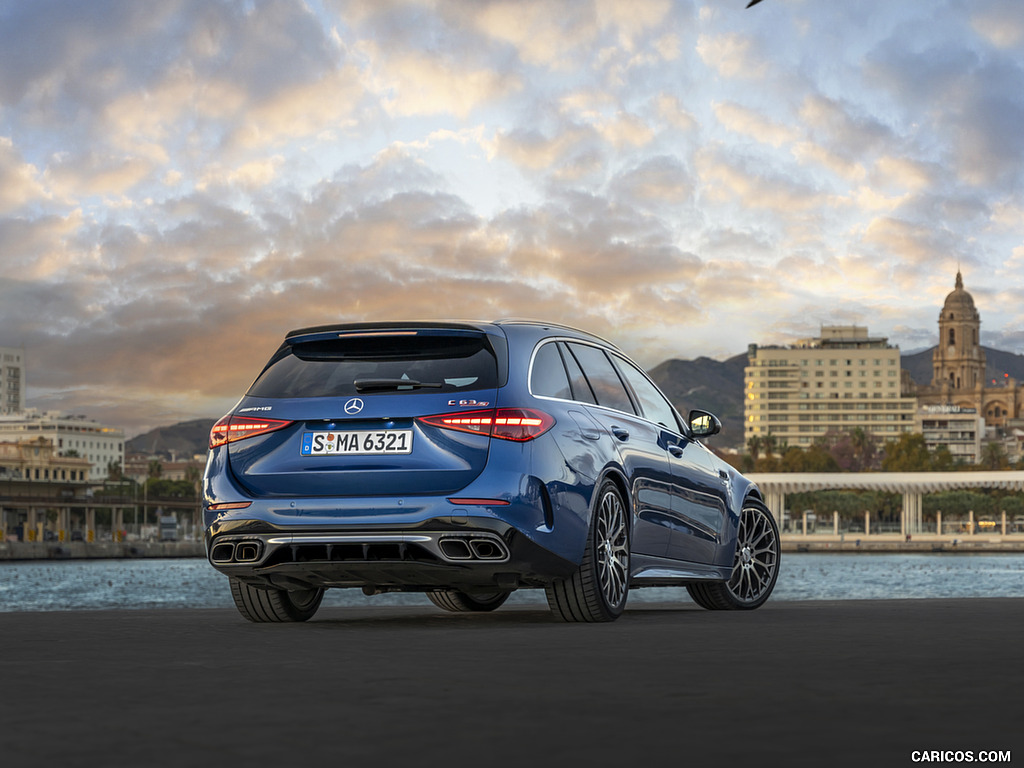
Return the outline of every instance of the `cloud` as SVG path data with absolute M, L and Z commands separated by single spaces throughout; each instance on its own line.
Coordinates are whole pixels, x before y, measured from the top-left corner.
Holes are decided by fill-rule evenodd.
M 155 169 L 153 164 L 139 157 L 113 155 L 100 152 L 90 152 L 74 156 L 60 156 L 48 165 L 44 177 L 48 185 L 60 196 L 67 199 L 74 199 L 90 196 L 119 196 L 129 191 L 138 184 L 148 179 Z
M 983 3 L 980 8 L 972 8 L 970 23 L 975 32 L 983 37 L 998 49 L 1013 49 L 1024 43 L 1024 21 L 1020 14 L 1020 6 L 1013 0 L 1002 0 L 998 2 Z
M 398 53 L 387 50 L 372 42 L 366 42 L 360 48 L 360 53 L 370 61 L 375 74 L 367 84 L 368 88 L 377 94 L 384 108 L 394 116 L 449 114 L 465 119 L 477 108 L 490 102 L 501 99 L 523 87 L 520 79 L 486 67 L 466 67 L 467 63 L 445 56 L 429 55 L 417 52 Z
M 536 129 L 517 129 L 507 133 L 499 132 L 491 145 L 492 154 L 501 157 L 524 169 L 531 171 L 544 171 L 555 170 L 562 166 L 575 162 L 573 158 L 590 148 L 599 140 L 599 134 L 594 127 L 568 125 L 547 135 Z
M 888 217 L 880 217 L 871 221 L 865 229 L 862 242 L 877 249 L 882 254 L 892 259 L 898 255 L 899 263 L 931 268 L 934 264 L 937 256 L 947 254 L 956 250 L 949 247 L 949 237 L 927 224 L 920 224 Z
M 524 64 L 557 71 L 569 70 L 591 59 L 595 51 L 608 51 L 614 48 L 629 54 L 636 52 L 644 41 L 653 34 L 658 34 L 652 46 L 660 59 L 671 59 L 677 55 L 675 36 L 662 34 L 663 25 L 673 9 L 669 0 L 639 0 L 626 6 L 614 0 L 599 0 L 567 4 L 555 9 L 548 2 L 515 0 L 506 2 L 460 3 L 455 5 L 468 17 L 470 25 L 490 38 L 510 45 Z
M 894 138 L 891 131 L 880 121 L 871 117 L 852 115 L 849 107 L 835 100 L 816 95 L 806 97 L 799 111 L 800 123 L 808 128 L 812 136 L 817 135 L 823 143 L 827 143 L 833 152 L 842 153 L 847 157 L 861 157 L 865 154 L 889 146 Z
M 621 201 L 635 201 L 640 205 L 680 206 L 689 201 L 693 193 L 693 185 L 685 166 L 674 156 L 659 156 L 647 159 L 637 166 L 618 175 L 611 183 L 611 194 Z
M 799 142 L 793 146 L 792 152 L 794 156 L 800 163 L 824 169 L 848 181 L 860 181 L 864 179 L 867 173 L 862 163 L 850 161 L 820 145 L 810 142 Z
M 697 129 L 697 120 L 685 108 L 679 98 L 673 94 L 659 93 L 655 100 L 656 113 L 658 118 L 672 128 L 685 132 L 689 132 Z
M 38 169 L 24 161 L 13 145 L 10 138 L 0 136 L 0 215 L 11 213 L 32 202 L 45 200 L 49 196 L 44 186 L 40 181 Z
M 707 149 L 697 155 L 697 169 L 703 191 L 709 200 L 716 202 L 734 202 L 746 208 L 764 209 L 786 214 L 809 210 L 820 204 L 821 197 L 816 190 L 806 184 L 768 169 L 753 168 L 738 160 Z
M 774 121 L 753 110 L 732 102 L 714 104 L 714 115 L 726 129 L 770 145 L 776 147 L 796 141 L 800 137 L 800 133 L 789 125 Z
M 761 79 L 766 75 L 767 65 L 758 48 L 757 44 L 753 38 L 736 33 L 729 33 L 721 35 L 701 35 L 697 41 L 696 52 L 704 63 L 723 77 L 731 79 L 736 78 Z

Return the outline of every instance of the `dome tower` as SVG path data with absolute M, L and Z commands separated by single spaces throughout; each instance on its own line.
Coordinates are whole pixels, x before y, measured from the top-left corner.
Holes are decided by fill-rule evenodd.
M 971 390 L 983 383 L 986 366 L 986 356 L 979 343 L 980 317 L 971 294 L 964 289 L 962 276 L 958 269 L 954 290 L 946 297 L 939 319 L 939 342 L 933 353 L 933 386 L 948 386 L 951 391 Z

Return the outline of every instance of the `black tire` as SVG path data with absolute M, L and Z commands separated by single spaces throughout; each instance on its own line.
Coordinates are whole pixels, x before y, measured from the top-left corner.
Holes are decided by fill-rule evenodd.
M 438 607 L 451 612 L 486 612 L 495 610 L 505 602 L 511 593 L 507 591 L 497 590 L 493 592 L 469 594 L 455 589 L 430 590 L 426 593 L 431 602 Z
M 608 622 L 616 620 L 624 610 L 628 594 L 629 568 L 630 561 L 628 508 L 618 487 L 607 479 L 596 494 L 588 536 L 580 566 L 572 577 L 554 582 L 546 588 L 547 599 L 552 612 L 566 622 Z
M 317 612 L 325 592 L 323 588 L 295 591 L 271 588 L 260 588 L 249 585 L 237 579 L 229 577 L 232 598 L 239 613 L 245 618 L 254 623 L 275 622 L 300 622 L 308 620 Z
M 699 583 L 687 586 L 689 594 L 700 607 L 712 610 L 750 610 L 758 608 L 769 599 L 777 580 L 780 561 L 780 539 L 777 526 L 771 513 L 762 503 L 749 498 L 742 511 L 737 536 L 737 543 L 732 573 L 728 582 Z

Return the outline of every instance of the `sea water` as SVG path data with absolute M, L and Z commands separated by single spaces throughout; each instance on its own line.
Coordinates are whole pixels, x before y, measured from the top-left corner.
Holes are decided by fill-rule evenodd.
M 132 609 L 224 608 L 232 606 L 227 579 L 202 559 L 177 559 L 28 561 L 0 563 L 0 612 Z M 785 553 L 772 600 L 927 599 L 978 597 L 1024 597 L 1024 554 L 852 554 Z M 358 589 L 332 589 L 325 595 L 324 606 L 431 605 L 423 594 L 396 593 L 367 597 Z M 689 602 L 685 588 L 650 588 L 631 591 L 629 604 Z M 543 590 L 522 590 L 512 595 L 508 604 L 546 605 Z

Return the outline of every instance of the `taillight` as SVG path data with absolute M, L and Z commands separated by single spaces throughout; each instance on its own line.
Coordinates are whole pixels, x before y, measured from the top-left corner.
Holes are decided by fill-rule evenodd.
M 420 417 L 417 421 L 437 427 L 459 431 L 486 435 L 502 439 L 523 442 L 537 438 L 555 425 L 555 419 L 548 414 L 534 409 L 500 408 L 487 410 L 451 413 Z
M 281 420 L 234 416 L 228 415 L 217 422 L 213 427 L 210 434 L 209 445 L 211 449 L 218 446 L 274 431 L 288 426 L 294 422 Z

